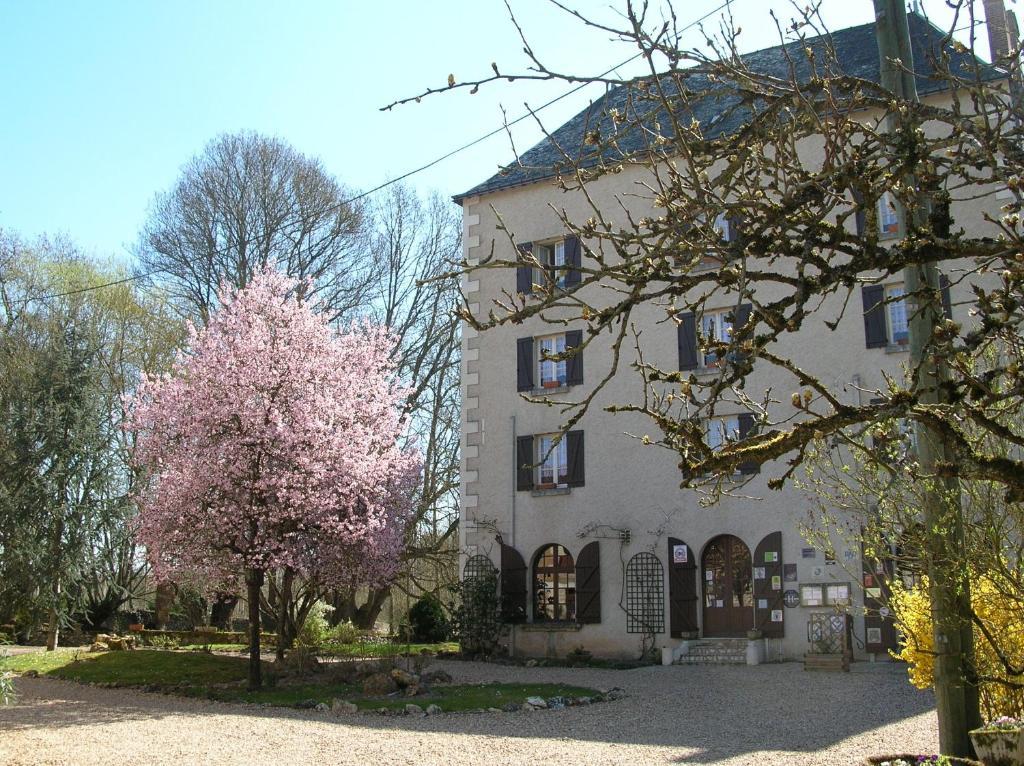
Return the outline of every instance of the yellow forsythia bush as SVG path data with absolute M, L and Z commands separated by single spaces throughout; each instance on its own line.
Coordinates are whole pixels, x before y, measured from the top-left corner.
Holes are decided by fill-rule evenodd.
M 928 582 L 925 577 L 918 586 L 908 589 L 898 581 L 893 583 L 890 606 L 903 634 L 900 651 L 893 656 L 908 662 L 910 683 L 919 688 L 930 688 L 933 684 L 933 636 Z M 1020 607 L 1020 602 L 1003 594 L 995 581 L 990 576 L 975 576 L 971 581 L 973 609 L 995 640 L 997 646 L 1015 668 L 1024 665 L 1024 611 Z M 981 683 L 980 694 L 983 716 L 987 721 L 1000 716 L 1024 716 L 1024 691 L 993 681 Z M 1013 684 L 1020 684 L 1023 678 L 1009 676 L 993 645 L 975 627 L 975 651 L 978 676 L 1004 679 Z

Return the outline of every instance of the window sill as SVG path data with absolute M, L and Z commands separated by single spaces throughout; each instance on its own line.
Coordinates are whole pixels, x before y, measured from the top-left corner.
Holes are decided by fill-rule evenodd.
M 560 495 L 567 495 L 571 493 L 571 487 L 566 486 L 564 487 L 557 487 L 542 489 L 535 489 L 531 490 L 531 496 L 536 497 L 540 497 Z
M 520 629 L 526 632 L 576 632 L 582 629 L 582 624 L 572 622 L 536 622 L 521 624 Z
M 546 396 L 566 393 L 570 391 L 571 386 L 567 385 L 562 385 L 555 387 L 542 387 L 534 388 L 529 392 L 531 396 L 536 397 Z
M 909 344 L 904 345 L 894 344 L 890 344 L 885 347 L 885 351 L 887 354 L 906 353 L 910 351 Z

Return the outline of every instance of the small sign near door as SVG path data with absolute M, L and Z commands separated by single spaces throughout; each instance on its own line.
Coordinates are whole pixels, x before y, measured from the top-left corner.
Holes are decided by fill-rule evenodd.
M 683 545 L 673 545 L 673 564 L 683 564 L 688 563 L 688 551 L 687 547 L 684 543 Z
M 788 589 L 783 595 L 783 602 L 786 608 L 794 608 L 800 605 L 800 597 L 798 591 L 793 589 Z
M 788 563 L 783 565 L 783 577 L 785 582 L 797 582 L 798 577 L 797 574 L 797 565 L 794 563 Z

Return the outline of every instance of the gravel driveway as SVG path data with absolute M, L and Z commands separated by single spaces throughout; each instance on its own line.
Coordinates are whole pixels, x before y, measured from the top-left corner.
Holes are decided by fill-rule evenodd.
M 852 765 L 866 754 L 900 751 L 935 752 L 937 737 L 932 695 L 911 688 L 902 665 L 858 663 L 850 674 L 809 673 L 797 662 L 753 667 L 707 666 L 651 667 L 628 671 L 512 667 L 452 661 L 439 663 L 459 682 L 487 681 L 562 682 L 600 688 L 623 687 L 628 698 L 589 707 L 528 713 L 466 714 L 419 718 L 360 715 L 338 718 L 322 713 L 212 703 L 131 691 L 96 688 L 46 679 L 18 679 L 20 698 L 14 707 L 0 708 L 0 765 L 13 766 L 52 764 L 217 764 L 245 766 L 323 764 L 508 764 L 565 763 L 583 766 L 594 764 L 782 764 L 798 766 Z

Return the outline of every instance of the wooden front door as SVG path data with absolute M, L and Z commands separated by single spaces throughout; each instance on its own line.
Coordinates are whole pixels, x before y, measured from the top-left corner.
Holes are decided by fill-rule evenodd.
M 710 637 L 742 637 L 753 628 L 754 620 L 751 553 L 747 547 L 738 537 L 723 535 L 712 540 L 705 549 L 702 560 L 703 604 L 703 635 Z

